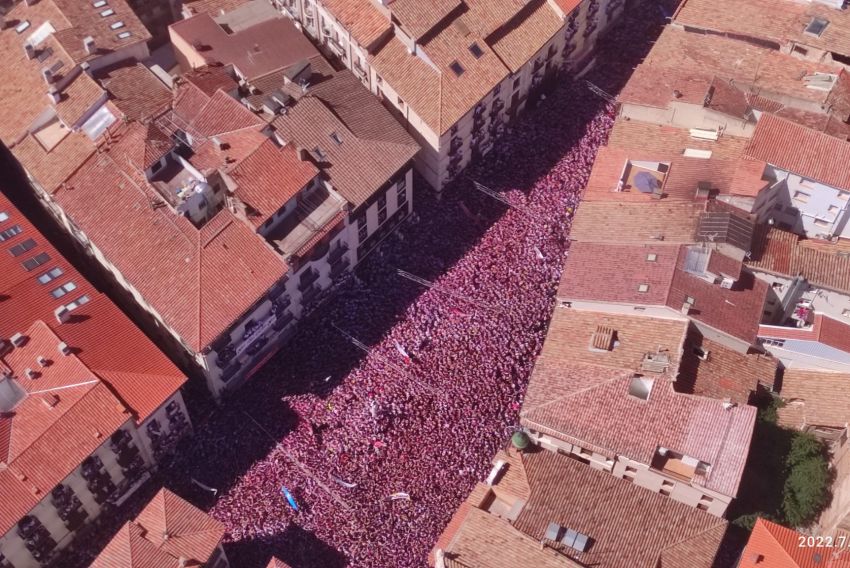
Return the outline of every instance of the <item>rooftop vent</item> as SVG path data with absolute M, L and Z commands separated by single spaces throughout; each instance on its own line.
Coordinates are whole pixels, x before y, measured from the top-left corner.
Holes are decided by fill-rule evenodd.
M 610 326 L 599 325 L 594 333 L 592 334 L 590 348 L 593 351 L 610 351 L 614 349 L 616 331 Z
M 39 355 L 36 360 L 39 366 L 43 368 L 49 366 L 50 362 L 50 361 L 43 356 Z
M 58 345 L 58 350 L 62 355 L 67 356 L 71 354 L 71 348 L 64 342 L 60 342 Z
M 49 408 L 53 408 L 57 406 L 60 401 L 60 397 L 56 394 L 52 394 L 48 393 L 49 394 L 42 395 L 41 399 L 44 404 Z
M 25 43 L 24 46 L 25 55 L 28 60 L 30 60 L 34 59 L 36 55 L 36 51 L 35 47 L 31 44 L 29 43 Z
M 10 339 L 11 343 L 16 347 L 20 347 L 24 345 L 28 338 L 24 334 L 20 333 L 15 333 Z
M 94 55 L 96 52 L 96 48 L 95 39 L 91 36 L 86 36 L 83 40 L 83 45 L 84 49 L 88 55 Z
M 699 181 L 697 184 L 696 198 L 707 198 L 710 196 L 712 189 L 712 185 L 710 181 Z
M 31 380 L 35 380 L 39 377 L 39 373 L 30 368 L 26 368 L 24 372 L 27 377 Z
M 654 379 L 645 378 L 636 374 L 631 380 L 629 387 L 629 395 L 642 400 L 648 400 L 654 383 Z
M 53 72 L 51 68 L 44 68 L 41 72 L 44 80 L 47 85 L 51 85 L 54 83 L 55 79 Z

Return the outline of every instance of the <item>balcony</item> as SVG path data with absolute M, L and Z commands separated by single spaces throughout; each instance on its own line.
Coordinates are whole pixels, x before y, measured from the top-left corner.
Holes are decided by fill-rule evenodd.
M 459 137 L 455 136 L 451 139 L 449 151 L 449 155 L 455 155 L 459 149 L 461 149 L 463 145 L 463 141 Z
M 321 288 L 317 285 L 313 285 L 305 290 L 302 294 L 302 305 L 305 306 L 315 299 L 321 290 Z
M 543 67 L 544 63 L 542 59 L 539 59 L 535 61 L 533 68 L 533 73 L 536 73 Z
M 298 289 L 304 294 L 307 289 L 313 285 L 320 276 L 318 271 L 314 270 L 310 270 L 302 274 L 299 284 Z
M 355 63 L 352 67 L 353 72 L 362 80 L 366 79 L 368 75 L 367 70 L 361 67 L 359 63 Z
M 332 264 L 336 263 L 340 258 L 344 256 L 349 249 L 347 245 L 339 244 L 332 249 L 331 248 L 328 258 L 328 263 Z
M 327 45 L 332 52 L 341 58 L 345 56 L 345 49 L 342 43 L 330 36 L 331 37 L 327 37 Z
M 270 232 L 267 236 L 268 241 L 288 260 L 305 245 L 317 233 L 324 229 L 344 207 L 344 203 L 341 199 L 323 187 L 319 187 L 303 197 L 297 208 L 275 227 Z
M 346 271 L 350 264 L 349 259 L 345 258 L 331 266 L 330 274 L 332 279 L 336 278 Z

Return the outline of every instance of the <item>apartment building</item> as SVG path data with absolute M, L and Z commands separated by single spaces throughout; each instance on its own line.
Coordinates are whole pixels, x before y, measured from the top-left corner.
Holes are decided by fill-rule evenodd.
M 359 0 L 353 3 L 336 0 L 273 0 L 276 7 L 299 24 L 302 30 L 355 74 L 405 124 L 422 148 L 415 162 L 419 172 L 438 191 L 472 161 L 492 150 L 493 141 L 510 121 L 538 96 L 542 85 L 561 68 L 577 73 L 589 64 L 596 40 L 616 20 L 626 3 L 622 0 L 539 0 L 529 3 L 509 3 L 487 0 L 435 0 L 424 4 L 413 0 Z
M 678 371 L 689 323 L 654 317 L 588 312 L 559 307 L 555 310 L 544 347 L 533 371 L 520 415 L 520 423 L 535 443 L 550 451 L 560 453 L 653 492 L 721 517 L 736 495 L 746 461 L 756 415 L 756 408 L 677 392 L 672 388 Z
M 229 568 L 230 564 L 222 547 L 225 528 L 223 524 L 192 505 L 167 489 L 161 489 L 142 510 L 136 518 L 123 526 L 92 564 L 92 568 L 145 568 L 154 566 L 164 568 L 178 568 L 192 566 L 203 566 L 207 568 Z
M 692 129 L 704 137 L 716 137 L 720 133 L 737 136 L 751 137 L 762 114 L 769 113 L 846 141 L 850 128 L 847 122 L 850 117 L 850 80 L 844 66 L 830 62 L 807 61 L 774 49 L 739 41 L 727 35 L 693 33 L 676 26 L 667 26 L 642 64 L 638 66 L 619 96 L 620 116 L 643 121 Z
M 412 159 L 419 146 L 349 71 L 335 72 L 288 19 L 256 2 L 215 21 L 205 14 L 177 24 L 171 29 L 187 72 L 169 86 L 135 58 L 92 74 L 82 69 L 78 78 L 97 95 L 90 119 L 79 128 L 55 116 L 50 151 L 24 122 L 17 143 L 7 142 L 29 175 L 37 194 L 83 249 L 108 270 L 126 294 L 128 305 L 188 369 L 203 376 L 216 397 L 248 379 L 294 331 L 295 325 L 347 271 L 360 261 L 412 211 Z M 78 109 L 88 105 L 89 93 L 75 88 L 61 92 L 60 103 Z M 3 100 L 4 112 L 11 113 L 15 103 L 42 110 L 49 102 L 37 97 Z M 7 41 L 20 40 L 12 29 L 2 31 Z M 4 141 L 12 138 L 12 124 L 5 124 Z M 201 61 L 200 52 L 217 58 Z
M 56 560 L 79 532 L 104 510 L 129 498 L 149 477 L 156 464 L 192 427 L 179 389 L 187 379 L 109 299 L 84 278 L 4 196 L 0 195 L 0 244 L 8 253 L 0 255 L 0 426 L 0 567 L 27 568 L 45 565 Z
M 710 568 L 728 527 L 726 521 L 593 469 L 565 456 L 543 450 L 521 452 L 509 448 L 499 452 L 493 460 L 493 467 L 487 480 L 478 483 L 454 515 L 431 552 L 430 564 L 438 568 L 514 568 L 522 565 L 540 568 L 576 568 L 580 566 L 595 566 L 601 568 Z

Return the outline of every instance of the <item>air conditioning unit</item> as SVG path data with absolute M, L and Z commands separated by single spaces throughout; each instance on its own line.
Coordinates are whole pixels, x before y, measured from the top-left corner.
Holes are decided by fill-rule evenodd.
M 720 287 L 724 289 L 732 289 L 736 281 L 736 280 L 730 277 L 723 277 L 720 284 Z

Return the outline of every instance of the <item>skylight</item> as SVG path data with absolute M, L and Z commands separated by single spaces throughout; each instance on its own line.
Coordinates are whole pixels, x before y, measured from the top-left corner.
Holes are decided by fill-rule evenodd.
M 463 74 L 465 70 L 460 63 L 455 60 L 449 66 L 455 75 L 459 77 Z
M 483 56 L 483 51 L 478 44 L 474 42 L 469 46 L 469 50 L 475 57 L 477 59 Z
M 18 24 L 15 28 L 16 33 L 20 34 L 30 27 L 31 23 L 27 20 L 24 20 L 24 21 Z
M 125 25 L 123 21 L 118 21 L 111 24 L 110 27 L 113 30 L 119 29 L 123 27 Z
M 125 39 L 131 37 L 132 33 L 129 31 L 125 31 L 117 34 L 117 38 L 121 39 Z
M 98 0 L 93 3 L 93 7 L 96 8 L 100 8 L 108 4 L 106 0 Z
M 813 36 L 820 37 L 826 28 L 829 24 L 829 21 L 827 19 L 819 17 L 813 17 L 812 19 L 806 27 L 804 31 L 808 34 Z
M 0 222 L 2 222 L 8 220 L 9 218 L 8 214 L 5 212 L 0 211 Z
M 343 141 L 340 135 L 336 132 L 331 132 L 330 136 L 335 143 L 339 145 L 342 144 Z
M 114 10 L 110 8 L 107 9 L 100 12 L 100 17 L 107 17 L 111 16 L 115 14 Z

